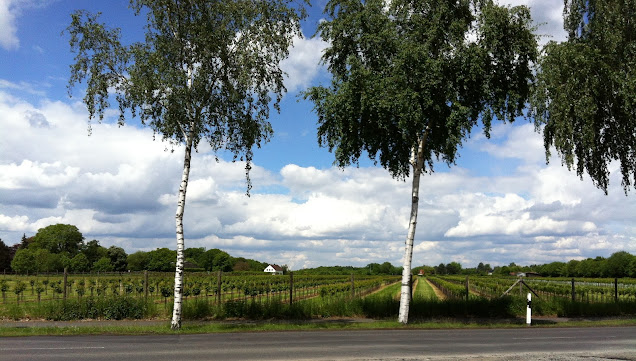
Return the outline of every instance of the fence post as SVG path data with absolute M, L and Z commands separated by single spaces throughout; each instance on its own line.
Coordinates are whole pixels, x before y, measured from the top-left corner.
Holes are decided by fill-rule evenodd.
M 354 274 L 351 274 L 351 297 L 352 299 L 355 298 L 355 287 L 354 278 Z
M 571 298 L 573 303 L 575 300 L 575 294 L 576 296 L 575 289 L 575 280 L 576 279 L 572 278 L 571 283 Z
M 617 303 L 618 301 L 618 282 L 617 278 L 615 278 L 614 283 L 615 302 Z
M 63 285 L 63 299 L 66 300 L 67 298 L 67 267 L 64 268 Z
M 466 294 L 466 301 L 470 300 L 469 299 L 469 276 L 466 276 L 465 286 Z
M 294 285 L 293 276 L 293 272 L 290 272 L 290 287 L 289 300 L 289 304 L 292 305 L 293 301 L 293 295 Z
M 144 290 L 145 298 L 147 301 L 148 295 L 148 271 L 146 270 L 144 270 Z
M 217 302 L 220 306 L 222 300 L 222 296 L 221 291 L 222 291 L 221 287 L 222 281 L 222 272 L 220 269 L 217 274 Z

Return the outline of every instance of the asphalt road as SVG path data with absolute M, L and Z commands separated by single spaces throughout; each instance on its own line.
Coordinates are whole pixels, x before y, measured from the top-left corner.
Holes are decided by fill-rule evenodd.
M 400 360 L 581 360 L 589 361 L 602 360 L 636 360 L 636 327 L 611 327 L 607 328 L 538 328 L 516 329 L 440 330 L 385 330 L 278 332 L 189 335 L 109 336 L 66 336 L 6 337 L 0 339 L 0 360 L 14 361 L 27 360 L 123 360 L 146 361 L 181 360 Z

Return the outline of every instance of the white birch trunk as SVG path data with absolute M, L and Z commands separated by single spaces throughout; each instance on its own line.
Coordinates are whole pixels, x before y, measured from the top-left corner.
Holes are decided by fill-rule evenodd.
M 417 149 L 413 149 L 413 154 L 411 162 L 413 168 L 413 172 L 411 204 L 411 210 L 408 231 L 405 243 L 405 251 L 403 261 L 403 268 L 401 288 L 400 304 L 398 322 L 408 324 L 408 319 L 411 296 L 411 269 L 414 238 L 416 229 L 419 199 L 419 193 L 420 179 L 424 162 L 423 157 L 424 147 L 428 133 L 428 129 L 419 140 Z
M 170 328 L 175 330 L 181 328 L 181 321 L 183 289 L 184 279 L 183 281 L 184 265 L 184 245 L 185 241 L 183 225 L 183 221 L 186 199 L 186 195 L 191 165 L 191 161 L 192 147 L 195 133 L 195 128 L 193 122 L 187 131 L 180 124 L 181 130 L 185 138 L 185 150 L 182 180 L 179 189 L 177 209 L 175 217 L 176 221 L 177 255 L 175 269 L 174 294 L 173 313 Z M 192 79 L 193 73 L 192 66 L 188 65 L 187 70 L 187 86 L 189 90 L 192 85 Z
M 192 147 L 194 134 L 191 129 L 186 138 L 186 144 L 182 179 L 179 190 L 176 218 L 177 257 L 176 262 L 174 288 L 174 301 L 173 314 L 171 324 L 171 329 L 181 329 L 181 319 L 183 288 L 184 256 L 184 241 L 183 220 L 186 198 L 186 192 L 188 183 L 190 168 Z

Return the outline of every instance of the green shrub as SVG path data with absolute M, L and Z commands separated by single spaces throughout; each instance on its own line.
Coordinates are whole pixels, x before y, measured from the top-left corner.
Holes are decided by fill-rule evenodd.
M 599 303 L 575 302 L 565 299 L 557 301 L 558 307 L 559 307 L 557 313 L 559 317 L 596 317 L 619 316 L 631 316 L 636 315 L 636 301 L 630 301 L 619 300 L 619 302 Z
M 142 299 L 138 299 L 130 297 L 122 297 L 100 298 L 87 297 L 77 300 L 71 299 L 46 303 L 43 307 L 44 311 L 44 318 L 51 320 L 70 320 L 93 319 L 121 320 L 122 319 L 140 319 L 153 317 L 157 314 L 155 305 Z
M 5 308 L 5 312 L 3 312 L 2 317 L 14 320 L 19 320 L 24 318 L 25 316 L 24 308 L 18 304 L 16 303 L 17 304 L 12 304 L 8 306 Z
M 196 319 L 215 318 L 219 317 L 218 307 L 209 303 L 205 301 L 200 301 L 196 300 L 193 302 L 184 302 L 182 305 L 182 315 L 183 319 Z

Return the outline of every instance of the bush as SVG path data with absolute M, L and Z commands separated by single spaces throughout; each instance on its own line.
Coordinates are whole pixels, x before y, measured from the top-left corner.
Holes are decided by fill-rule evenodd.
M 218 307 L 209 303 L 205 301 L 200 301 L 196 300 L 193 302 L 182 302 L 182 315 L 183 319 L 196 319 L 215 318 L 219 317 Z
M 559 317 L 599 317 L 636 315 L 636 301 L 623 301 L 607 303 L 591 303 L 566 300 L 558 300 L 558 309 L 557 313 Z
M 157 314 L 155 305 L 142 299 L 137 299 L 130 297 L 122 297 L 100 298 L 86 297 L 78 300 L 70 299 L 64 301 L 48 302 L 44 307 L 43 316 L 49 320 L 70 320 L 93 319 L 104 319 L 111 320 L 151 318 Z

